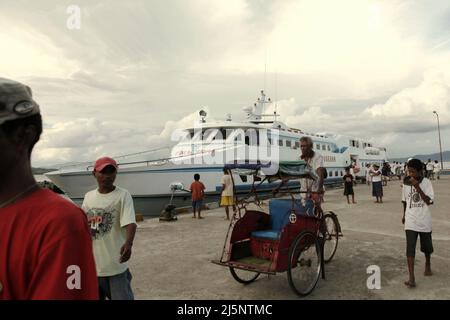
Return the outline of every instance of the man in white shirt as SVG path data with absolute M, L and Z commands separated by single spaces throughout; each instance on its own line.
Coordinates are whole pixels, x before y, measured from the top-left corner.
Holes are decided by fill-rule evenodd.
M 431 238 L 432 230 L 431 214 L 429 208 L 433 203 L 434 194 L 432 185 L 430 180 L 422 176 L 422 164 L 420 160 L 416 159 L 411 159 L 407 164 L 409 176 L 405 180 L 402 193 L 402 200 L 404 211 L 402 222 L 405 227 L 407 246 L 406 254 L 409 273 L 409 280 L 404 283 L 410 288 L 415 287 L 414 264 L 417 238 L 420 234 L 420 240 L 421 250 L 425 255 L 426 259 L 424 276 L 432 276 L 430 257 L 433 252 L 432 237 Z
M 436 179 L 434 178 L 440 179 L 440 174 L 439 176 L 440 170 L 440 165 L 436 159 L 434 163 L 433 175 L 433 179 Z
M 391 169 L 391 176 L 397 176 L 397 166 L 396 162 L 394 162 L 390 165 Z
M 107 157 L 102 157 L 95 162 L 93 174 L 97 180 L 98 188 L 89 192 L 85 196 L 82 206 L 87 215 L 93 241 L 93 248 L 98 278 L 100 299 L 104 300 L 106 297 L 112 300 L 133 300 L 134 296 L 131 287 L 131 281 L 132 277 L 127 263 L 131 256 L 136 227 L 135 212 L 132 197 L 127 190 L 114 185 L 118 167 L 114 159 Z
M 434 168 L 434 165 L 432 161 L 430 160 L 432 159 L 428 159 L 427 163 L 426 164 L 426 169 L 427 173 L 426 177 L 430 179 L 432 179 L 433 172 Z
M 303 192 L 315 192 L 308 195 L 316 204 L 320 205 L 323 199 L 324 187 L 323 188 L 325 171 L 323 157 L 318 153 L 313 150 L 313 140 L 309 137 L 305 136 L 300 139 L 301 159 L 305 161 L 315 172 L 319 178 L 317 180 L 313 180 L 304 178 L 300 179 L 301 189 L 299 189 Z

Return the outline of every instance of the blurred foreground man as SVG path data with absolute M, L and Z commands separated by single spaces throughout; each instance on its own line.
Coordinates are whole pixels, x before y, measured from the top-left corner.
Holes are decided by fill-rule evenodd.
M 87 214 L 93 240 L 93 248 L 96 264 L 100 299 L 121 300 L 133 300 L 134 296 L 131 287 L 131 281 L 132 277 L 127 263 L 131 256 L 136 229 L 136 222 L 133 201 L 129 191 L 114 185 L 118 167 L 114 159 L 107 157 L 102 157 L 95 162 L 93 174 L 97 180 L 98 188 L 89 192 L 85 196 L 82 207 Z
M 32 98 L 32 93 L 30 88 L 20 83 L 0 77 L 0 299 L 98 299 L 97 281 L 90 237 L 86 217 L 82 210 L 48 189 L 40 189 L 35 181 L 31 168 L 31 153 L 42 132 L 42 120 L 38 104 Z

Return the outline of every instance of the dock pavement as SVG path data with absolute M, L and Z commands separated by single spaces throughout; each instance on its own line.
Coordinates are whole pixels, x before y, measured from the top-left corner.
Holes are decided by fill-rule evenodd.
M 403 284 L 408 277 L 405 252 L 406 248 L 405 233 L 401 222 L 402 212 L 400 180 L 390 181 L 384 189 L 384 204 L 375 204 L 371 194 L 371 187 L 360 183 L 354 188 L 357 204 L 348 205 L 343 193 L 343 189 L 334 189 L 326 192 L 325 196 L 324 211 L 331 210 L 337 214 L 342 227 L 343 237 L 339 239 L 336 255 L 330 263 L 326 265 L 326 280 L 320 279 L 316 288 L 308 297 L 300 298 L 289 287 L 286 273 L 280 273 L 274 276 L 261 275 L 257 280 L 249 285 L 243 285 L 235 281 L 227 268 L 212 264 L 211 260 L 220 258 L 229 222 L 224 220 L 225 213 L 223 207 L 203 212 L 204 219 L 193 219 L 191 214 L 179 215 L 179 220 L 174 222 L 159 222 L 158 218 L 147 219 L 139 223 L 130 268 L 133 275 L 132 285 L 136 299 L 253 299 L 261 300 L 275 299 L 450 299 L 450 176 L 444 176 L 439 180 L 433 181 L 435 196 L 435 203 L 431 208 L 432 213 L 434 254 L 431 259 L 433 276 L 427 278 L 423 274 L 425 261 L 418 244 L 416 256 L 416 288 L 410 289 Z M 367 268 L 374 265 L 379 266 L 381 285 L 381 289 L 368 289 L 367 284 L 368 275 Z

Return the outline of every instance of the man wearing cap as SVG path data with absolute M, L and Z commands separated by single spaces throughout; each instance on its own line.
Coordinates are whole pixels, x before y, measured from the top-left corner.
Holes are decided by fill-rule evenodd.
M 134 296 L 131 287 L 131 275 L 126 262 L 130 259 L 136 228 L 135 212 L 132 197 L 127 190 L 114 185 L 118 167 L 114 159 L 107 157 L 102 157 L 95 162 L 93 174 L 97 181 L 98 188 L 89 192 L 85 196 L 82 206 L 87 215 L 93 241 L 93 248 L 96 264 L 100 299 L 123 300 L 133 300 Z
M 33 176 L 31 168 L 31 153 L 34 146 L 38 141 L 42 132 L 42 120 L 38 104 L 33 100 L 31 89 L 23 84 L 0 77 L 0 250 L 0 299 L 98 299 L 97 281 L 92 246 L 86 217 L 82 210 L 48 189 L 40 189 Z

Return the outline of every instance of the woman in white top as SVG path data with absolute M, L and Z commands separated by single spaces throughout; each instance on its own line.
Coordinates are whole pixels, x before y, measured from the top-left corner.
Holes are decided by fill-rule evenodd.
M 377 198 L 375 203 L 382 203 L 383 192 L 382 183 L 382 173 L 378 164 L 374 164 L 372 170 L 371 168 L 370 172 L 372 183 L 372 195 Z

